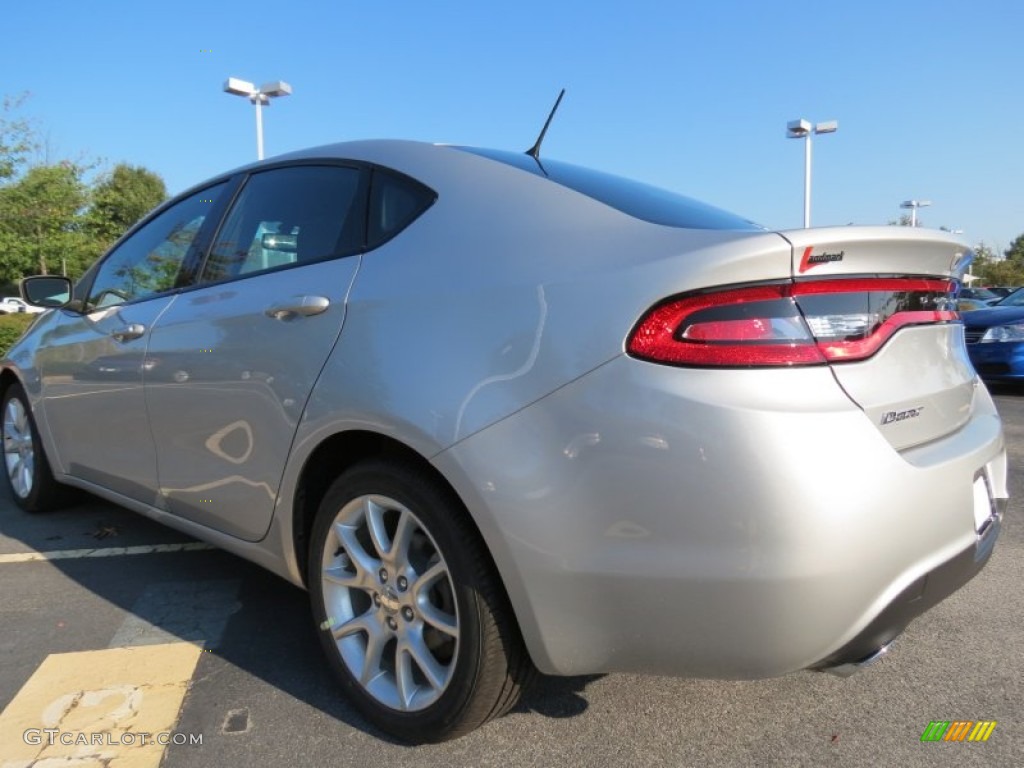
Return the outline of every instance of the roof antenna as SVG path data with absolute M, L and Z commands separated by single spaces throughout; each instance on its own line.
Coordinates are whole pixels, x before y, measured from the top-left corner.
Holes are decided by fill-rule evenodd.
M 532 157 L 540 165 L 539 153 L 541 145 L 544 139 L 549 126 L 560 103 L 565 93 L 565 89 L 563 87 L 535 143 L 531 148 L 526 151 L 526 154 Z

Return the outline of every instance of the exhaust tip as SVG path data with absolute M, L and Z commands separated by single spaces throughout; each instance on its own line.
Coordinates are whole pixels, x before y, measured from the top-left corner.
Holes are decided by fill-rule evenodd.
M 868 656 L 858 661 L 845 663 L 830 667 L 826 667 L 820 671 L 842 678 L 847 678 L 880 660 L 888 651 L 894 641 L 890 641 Z

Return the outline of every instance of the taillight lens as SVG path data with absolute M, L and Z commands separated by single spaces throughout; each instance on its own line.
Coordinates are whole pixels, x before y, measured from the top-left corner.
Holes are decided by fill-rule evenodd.
M 912 278 L 857 278 L 822 280 L 726 289 L 679 297 L 663 302 L 647 312 L 628 339 L 627 350 L 632 356 L 651 361 L 685 366 L 736 367 L 789 366 L 860 360 L 870 357 L 902 326 L 956 321 L 952 281 Z

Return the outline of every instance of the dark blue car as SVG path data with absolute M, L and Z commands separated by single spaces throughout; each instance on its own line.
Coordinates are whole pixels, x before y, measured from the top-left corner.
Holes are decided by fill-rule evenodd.
M 975 368 L 982 378 L 988 380 L 1024 380 L 1024 289 L 1020 289 L 988 308 L 962 313 L 968 352 Z

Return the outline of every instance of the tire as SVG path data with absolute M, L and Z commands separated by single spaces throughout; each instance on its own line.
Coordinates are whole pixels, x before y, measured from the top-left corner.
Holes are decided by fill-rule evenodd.
M 15 502 L 24 510 L 31 513 L 41 512 L 60 506 L 65 499 L 65 487 L 54 480 L 50 466 L 40 441 L 38 431 L 23 388 L 19 383 L 13 383 L 5 390 L 0 408 L 0 434 L 3 446 L 4 472 L 8 487 Z
M 312 532 L 308 573 L 314 621 L 329 663 L 353 703 L 374 726 L 400 739 L 411 743 L 438 742 L 462 736 L 512 708 L 534 673 L 506 596 L 479 535 L 458 499 L 444 484 L 427 472 L 403 463 L 376 460 L 350 468 L 333 483 L 323 498 Z

